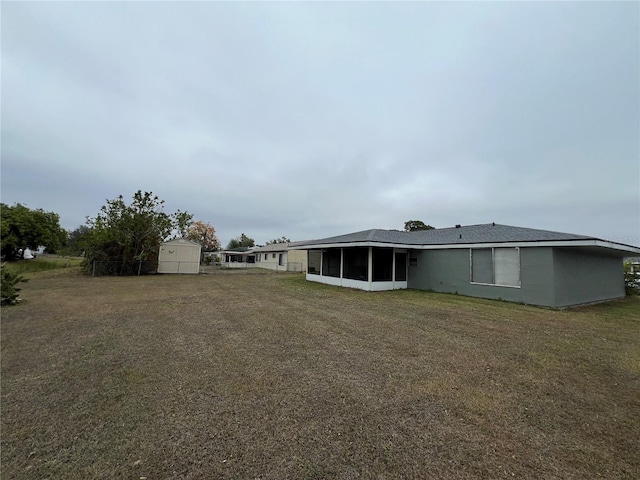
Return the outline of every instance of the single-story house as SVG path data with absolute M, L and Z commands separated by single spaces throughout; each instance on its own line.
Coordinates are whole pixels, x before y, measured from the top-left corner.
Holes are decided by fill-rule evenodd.
M 558 308 L 605 301 L 625 296 L 623 269 L 623 258 L 640 255 L 640 248 L 587 236 L 503 225 L 492 223 L 412 232 L 374 229 L 327 238 L 297 243 L 296 249 L 307 250 L 308 260 L 306 280 L 373 291 L 409 288 L 444 292 Z
M 256 256 L 253 247 L 237 247 L 239 248 L 224 250 L 218 253 L 221 259 L 221 265 L 227 268 L 242 268 L 255 267 Z
M 197 274 L 200 270 L 200 265 L 201 245 L 187 239 L 181 238 L 162 243 L 160 249 L 158 256 L 158 273 L 182 273 Z
M 286 243 L 277 243 L 255 248 L 256 260 L 255 266 L 280 271 L 304 272 L 306 270 L 307 258 L 307 254 L 305 250 L 296 249 L 297 242 L 288 242 Z

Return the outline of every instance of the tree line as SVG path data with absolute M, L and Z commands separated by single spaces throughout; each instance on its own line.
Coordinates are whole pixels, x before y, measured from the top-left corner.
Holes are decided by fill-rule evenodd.
M 164 201 L 152 193 L 139 190 L 133 196 L 131 202 L 127 202 L 122 195 L 107 201 L 95 217 L 88 217 L 85 223 L 69 233 L 60 226 L 58 214 L 40 209 L 31 209 L 19 203 L 12 206 L 0 204 L 1 230 L 1 253 L 4 259 L 19 258 L 23 249 L 45 246 L 48 253 L 61 253 L 84 256 L 85 268 L 90 269 L 94 262 L 109 264 L 112 272 L 124 275 L 155 271 L 160 243 L 173 238 L 187 238 L 201 244 L 204 249 L 215 250 L 221 248 L 214 226 L 204 221 L 193 221 L 193 215 L 179 210 L 173 213 L 164 212 Z
M 31 209 L 19 203 L 12 206 L 0 203 L 1 253 L 4 259 L 19 258 L 21 250 L 27 247 L 34 249 L 45 245 L 48 253 L 62 253 L 84 256 L 87 270 L 96 262 L 110 265 L 113 272 L 124 275 L 146 273 L 156 270 L 159 249 L 162 242 L 175 238 L 186 238 L 201 244 L 204 251 L 218 251 L 221 246 L 214 227 L 210 223 L 199 220 L 194 222 L 192 214 L 178 210 L 172 214 L 164 211 L 164 201 L 152 193 L 139 190 L 134 194 L 131 202 L 127 203 L 122 195 L 106 202 L 95 217 L 88 217 L 85 223 L 69 233 L 60 226 L 58 214 L 40 209 Z M 238 237 L 230 240 L 226 249 L 248 248 L 256 246 L 255 240 L 243 233 Z M 403 225 L 406 231 L 428 230 L 434 228 L 418 220 L 409 220 Z M 268 244 L 290 243 L 290 239 L 283 236 L 266 242 Z

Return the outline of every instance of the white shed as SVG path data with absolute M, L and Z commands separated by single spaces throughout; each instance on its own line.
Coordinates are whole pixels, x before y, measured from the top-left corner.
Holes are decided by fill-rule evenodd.
M 158 259 L 158 273 L 184 273 L 197 274 L 200 270 L 201 245 L 186 239 L 176 239 L 161 244 Z

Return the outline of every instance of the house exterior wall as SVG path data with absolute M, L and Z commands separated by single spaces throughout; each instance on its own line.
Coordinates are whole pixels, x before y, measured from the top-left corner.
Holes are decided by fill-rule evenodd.
M 253 266 L 263 268 L 279 271 L 287 271 L 287 263 L 288 251 L 270 251 L 268 252 L 258 252 L 258 255 L 260 255 L 260 260 L 256 262 Z M 280 265 L 280 255 L 283 255 L 283 260 L 282 265 Z
M 621 258 L 576 249 L 544 247 L 520 248 L 520 287 L 476 284 L 471 282 L 470 256 L 469 249 L 455 249 L 412 251 L 409 256 L 417 259 L 417 266 L 409 266 L 408 287 L 418 289 L 449 293 L 456 292 L 463 295 L 516 302 L 558 308 L 625 297 Z
M 279 271 L 301 272 L 305 272 L 307 267 L 307 254 L 306 250 L 283 250 L 281 251 L 268 251 L 264 252 L 258 251 L 255 255 L 260 255 L 259 260 L 256 256 L 256 263 L 252 266 Z M 282 265 L 280 262 L 280 255 L 282 255 Z
M 307 250 L 289 250 L 287 253 L 288 270 L 293 271 L 306 272 L 307 268 Z
M 621 257 L 592 252 L 585 252 L 577 249 L 567 248 L 554 248 L 555 290 L 556 306 L 560 307 L 590 303 L 625 297 L 623 263 Z
M 546 306 L 555 306 L 553 283 L 553 252 L 551 248 L 520 248 L 520 287 L 476 284 L 471 282 L 470 254 L 469 249 L 453 249 L 414 251 L 410 253 L 410 257 L 417 257 L 417 266 L 409 266 L 409 288 L 413 288 L 448 293 L 456 292 L 463 295 L 493 299 L 501 299 L 509 301 L 527 303 Z

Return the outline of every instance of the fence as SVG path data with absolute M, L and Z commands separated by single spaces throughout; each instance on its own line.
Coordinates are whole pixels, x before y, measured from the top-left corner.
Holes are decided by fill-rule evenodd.
M 92 276 L 115 276 L 138 275 L 154 273 L 177 274 L 200 273 L 200 263 L 192 261 L 188 262 L 184 261 L 163 261 L 159 263 L 150 261 L 127 263 L 120 261 L 94 261 L 91 266 L 91 270 Z M 258 264 L 242 262 L 232 262 L 226 263 L 214 262 L 213 265 L 216 269 L 224 268 L 243 269 L 262 266 Z M 304 266 L 302 262 L 288 262 L 286 265 L 286 272 L 304 272 Z M 282 267 L 277 267 L 273 270 L 283 270 Z
M 288 262 L 287 265 L 287 271 L 292 272 L 303 272 L 303 263 L 301 262 Z
M 157 262 L 150 261 L 134 262 L 134 263 L 119 261 L 94 261 L 91 266 L 92 276 L 118 276 L 137 275 L 153 273 L 157 272 Z

